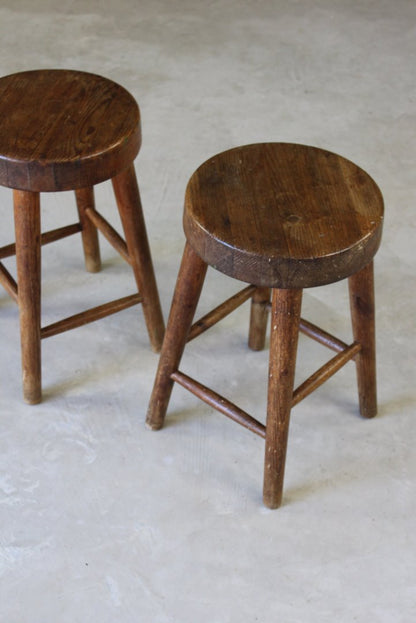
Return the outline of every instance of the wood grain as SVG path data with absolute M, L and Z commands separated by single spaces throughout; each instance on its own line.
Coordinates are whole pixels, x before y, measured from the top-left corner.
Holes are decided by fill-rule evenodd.
M 172 374 L 177 371 L 180 363 L 205 278 L 207 266 L 192 249 L 189 244 L 186 243 L 182 259 L 168 321 L 161 354 L 147 414 L 146 423 L 151 430 L 159 430 L 163 425 L 173 385 Z
M 368 418 L 374 417 L 377 413 L 376 357 L 375 330 L 375 306 L 373 262 L 371 262 L 357 273 L 349 278 L 350 303 L 354 337 L 357 342 L 361 344 L 361 349 L 356 359 L 357 376 L 361 416 Z
M 41 234 L 41 245 L 49 244 L 56 241 L 64 238 L 81 232 L 82 230 L 81 224 L 78 222 L 71 225 L 64 226 Z M 12 256 L 16 254 L 16 247 L 15 242 L 4 246 L 0 248 L 0 259 Z
M 16 253 L 18 279 L 17 283 L 0 263 L 0 282 L 19 304 L 24 395 L 26 402 L 35 403 L 41 401 L 41 354 L 40 339 L 68 330 L 141 302 L 152 347 L 156 352 L 160 349 L 164 333 L 164 325 L 133 162 L 141 143 L 140 114 L 136 101 L 124 88 L 108 79 L 90 73 L 68 70 L 38 70 L 15 74 L 0 78 L 0 185 L 13 188 L 16 242 L 0 248 L 0 259 Z M 82 312 L 40 329 L 40 296 L 41 282 L 40 261 L 41 245 L 81 232 L 87 271 L 97 272 L 101 267 L 97 228 L 102 230 L 114 247 L 132 267 L 139 293 Z M 74 190 L 80 222 L 41 234 L 39 192 Z M 93 185 L 111 178 L 126 239 L 122 239 L 110 225 L 95 209 Z
M 129 261 L 132 267 L 138 289 L 142 296 L 143 300 L 142 304 L 147 328 L 152 348 L 156 353 L 160 351 L 164 335 L 165 328 L 150 251 L 142 208 L 137 181 L 133 164 L 116 175 L 112 180 L 114 191 L 126 241 Z
M 171 379 L 173 380 L 192 393 L 207 404 L 242 426 L 253 432 L 264 439 L 266 427 L 226 398 L 209 388 L 203 385 L 194 379 L 179 371 L 172 372 Z
M 372 259 L 380 243 L 383 217 L 383 201 L 380 191 L 371 177 L 356 165 L 342 157 L 324 150 L 302 145 L 278 143 L 267 143 L 239 147 L 214 156 L 198 168 L 189 181 L 185 197 L 184 228 L 188 240 L 196 252 L 209 264 L 228 275 L 255 285 L 279 288 L 301 288 L 322 285 L 340 280 L 358 271 Z
M 274 289 L 272 296 L 271 329 L 269 363 L 268 400 L 267 407 L 263 497 L 264 504 L 270 508 L 278 508 L 282 500 L 282 496 L 290 416 L 292 401 L 302 296 L 302 290 L 294 290 Z
M 16 256 L 18 291 L 18 300 L 20 324 L 23 388 L 24 400 L 30 404 L 35 404 L 41 401 L 41 348 L 40 344 L 41 318 L 41 255 L 40 232 L 40 202 L 38 193 L 33 192 L 14 190 L 14 215 L 16 242 Z
M 108 79 L 90 73 L 68 70 L 36 70 L 9 75 L 0 79 L 0 115 L 2 126 L 0 137 L 0 184 L 11 188 L 35 191 L 58 191 L 89 187 L 112 177 L 132 162 L 137 154 L 141 145 L 140 113 L 134 98 L 121 86 Z
M 97 229 L 93 222 L 87 217 L 87 210 L 95 210 L 95 203 L 93 187 L 89 187 L 75 190 L 77 206 L 81 228 L 82 239 L 85 261 L 85 265 L 88 272 L 94 273 L 101 271 L 101 260 Z
M 163 425 L 173 384 L 177 383 L 217 410 L 265 439 L 263 501 L 271 509 L 281 505 L 291 409 L 352 359 L 356 359 L 361 412 L 366 418 L 376 414 L 375 343 L 373 271 L 372 259 L 380 243 L 383 219 L 383 199 L 374 181 L 358 166 L 335 154 L 309 146 L 269 143 L 241 147 L 219 154 L 204 163 L 191 177 L 185 195 L 184 228 L 187 239 L 146 421 L 151 429 L 158 429 Z M 178 369 L 186 341 L 200 335 L 251 295 L 252 299 L 249 338 L 249 348 L 261 350 L 265 343 L 267 312 L 271 307 L 271 326 L 266 427 L 231 401 Z M 349 345 L 317 326 L 301 318 L 302 289 L 334 282 L 348 277 L 354 342 Z M 208 265 L 251 285 L 191 325 Z M 338 353 L 294 390 L 294 382 L 299 331 Z
M 251 294 L 256 290 L 255 286 L 248 286 L 225 301 L 198 320 L 193 324 L 189 332 L 187 340 L 188 342 L 194 339 L 223 319 L 228 315 L 234 311 L 241 305 L 250 298 Z
M 248 343 L 249 348 L 256 351 L 262 350 L 264 348 L 265 344 L 268 316 L 271 292 L 269 288 L 259 288 L 254 291 L 252 298 L 250 312 L 250 321 Z

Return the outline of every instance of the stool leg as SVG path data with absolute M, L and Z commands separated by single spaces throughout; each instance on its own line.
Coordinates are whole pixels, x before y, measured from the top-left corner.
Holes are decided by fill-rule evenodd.
M 270 298 L 270 288 L 262 287 L 258 287 L 254 293 L 251 300 L 250 319 L 250 325 L 248 343 L 249 348 L 256 351 L 264 349 L 265 343 Z
M 40 202 L 39 193 L 26 191 L 14 190 L 14 210 L 16 245 L 16 256 L 18 291 L 18 300 L 20 323 L 23 387 L 24 400 L 30 404 L 35 404 L 41 402 L 41 348 L 40 327 L 41 304 L 40 293 L 41 285 Z
M 153 390 L 149 405 L 146 422 L 147 426 L 154 430 L 160 429 L 163 425 L 174 381 L 170 377 L 173 372 L 177 371 L 185 346 L 205 278 L 207 266 L 192 249 L 188 243 L 186 243 L 181 265 L 178 276 L 160 359 Z
M 363 269 L 349 278 L 350 304 L 354 339 L 361 344 L 362 348 L 356 357 L 356 364 L 360 409 L 362 416 L 369 418 L 374 417 L 377 411 L 376 368 L 375 345 L 375 312 L 374 291 L 373 264 L 372 262 Z
M 152 348 L 155 352 L 159 352 L 162 344 L 164 333 L 164 324 L 150 252 L 137 181 L 133 164 L 130 167 L 112 179 L 113 186 L 124 231 L 128 250 L 138 289 L 143 297 L 143 311 Z
M 272 300 L 268 398 L 266 429 L 264 483 L 263 496 L 265 505 L 272 509 L 280 506 L 282 497 L 286 452 L 293 392 L 299 326 L 302 296 L 302 290 L 292 290 L 274 289 Z
M 92 187 L 77 189 L 75 193 L 80 222 L 82 229 L 81 233 L 85 259 L 86 271 L 93 273 L 101 271 L 101 261 L 97 229 L 88 217 L 85 211 L 89 208 L 95 209 L 94 192 Z

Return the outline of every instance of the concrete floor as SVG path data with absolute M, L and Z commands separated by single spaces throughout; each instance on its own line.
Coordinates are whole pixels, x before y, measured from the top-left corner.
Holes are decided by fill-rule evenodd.
M 66 0 L 3 0 L 0 7 L 1 75 L 32 68 L 77 68 L 105 75 L 127 86 L 141 104 L 144 141 L 137 168 L 163 309 L 167 316 L 184 240 L 180 221 L 185 184 L 194 169 L 209 156 L 238 144 L 274 140 L 314 144 L 342 154 L 367 170 L 378 181 L 387 203 L 384 240 L 376 262 L 379 394 L 380 416 L 369 422 L 358 417 L 354 369 L 352 363 L 294 410 L 290 433 L 284 502 L 280 511 L 266 511 L 261 502 L 263 443 L 178 388 L 174 390 L 167 427 L 157 434 L 144 429 L 144 418 L 158 358 L 149 349 L 141 309 L 134 308 L 84 328 L 45 341 L 43 351 L 44 403 L 31 408 L 21 400 L 20 363 L 17 310 L 4 292 L 0 299 L 1 378 L 0 411 L 0 621 L 6 623 L 172 623 L 337 622 L 410 623 L 416 620 L 415 473 L 415 389 L 414 272 L 416 6 L 413 0 L 209 0 Z M 246 348 L 247 305 L 188 348 L 183 367 L 264 420 L 267 353 L 252 353 Z M 43 248 L 43 311 L 45 323 L 133 290 L 132 276 L 110 247 L 103 241 L 104 270 L 96 276 L 84 273 L 80 241 L 68 240 Z M 350 333 L 346 283 L 306 292 L 303 315 L 348 340 Z M 43 197 L 44 229 L 75 220 L 72 194 Z M 211 270 L 201 303 L 202 313 L 240 286 Z M 327 350 L 302 338 L 297 372 L 300 381 L 328 356 Z M 13 240 L 11 192 L 0 188 L 2 212 L 1 245 Z M 99 208 L 112 220 L 116 217 L 109 185 L 97 188 Z

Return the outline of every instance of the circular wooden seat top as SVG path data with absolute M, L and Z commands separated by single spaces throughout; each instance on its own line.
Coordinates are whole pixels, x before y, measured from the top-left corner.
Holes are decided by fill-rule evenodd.
M 190 179 L 186 192 L 184 216 L 184 229 L 188 241 L 196 253 L 207 263 L 225 274 L 256 285 L 280 288 L 301 288 L 322 285 L 340 280 L 353 274 L 369 263 L 378 249 L 381 237 L 383 214 L 383 200 L 379 188 L 367 173 L 351 162 L 333 153 L 317 148 L 296 144 L 266 143 L 237 147 L 214 156 L 199 167 Z
M 136 101 L 124 88 L 108 79 L 90 73 L 68 70 L 36 70 L 13 74 L 0 79 L 0 185 L 22 190 L 41 191 L 57 191 L 88 187 L 113 177 L 131 163 L 139 151 L 141 142 L 140 115 Z

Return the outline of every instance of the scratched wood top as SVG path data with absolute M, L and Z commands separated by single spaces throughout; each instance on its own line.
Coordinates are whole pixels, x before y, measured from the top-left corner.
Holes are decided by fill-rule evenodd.
M 209 264 L 228 275 L 253 284 L 281 288 L 301 288 L 321 285 L 342 279 L 355 273 L 371 261 L 380 243 L 383 217 L 383 200 L 379 188 L 367 173 L 351 162 L 333 153 L 317 148 L 297 144 L 267 143 L 238 147 L 214 156 L 199 167 L 189 181 L 185 198 L 184 227 L 187 238 L 194 250 Z
M 112 177 L 129 165 L 138 153 L 141 141 L 139 109 L 133 97 L 121 86 L 105 78 L 93 74 L 69 70 L 36 70 L 9 75 L 0 79 L 0 184 L 7 187 L 37 191 L 58 191 L 90 186 Z

